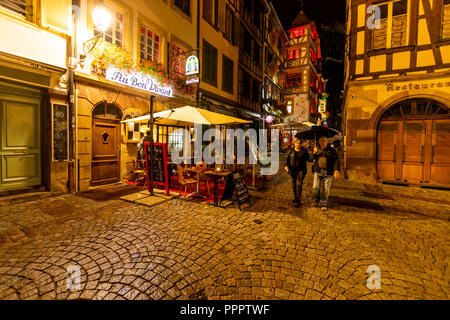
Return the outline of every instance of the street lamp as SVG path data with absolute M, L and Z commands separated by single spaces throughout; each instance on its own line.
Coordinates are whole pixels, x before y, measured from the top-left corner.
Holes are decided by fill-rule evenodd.
M 84 55 L 85 55 L 92 51 L 95 46 L 98 42 L 100 38 L 102 38 L 105 32 L 109 27 L 111 23 L 112 17 L 110 12 L 104 4 L 103 0 L 100 0 L 92 11 L 92 17 L 95 29 L 102 31 L 98 35 L 91 39 L 84 42 L 83 47 Z
M 112 17 L 109 11 L 105 6 L 103 2 L 104 1 L 99 1 L 97 5 L 93 10 L 92 13 L 92 17 L 95 28 L 99 30 L 104 33 L 108 28 L 111 22 Z

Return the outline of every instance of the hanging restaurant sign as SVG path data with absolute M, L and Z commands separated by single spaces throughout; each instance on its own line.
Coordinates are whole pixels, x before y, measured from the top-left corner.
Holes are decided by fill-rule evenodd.
M 187 79 L 186 82 L 187 85 L 194 84 L 200 83 L 199 82 L 199 77 L 194 77 Z
M 141 73 L 131 71 L 131 72 L 126 71 L 118 69 L 114 67 L 109 67 L 106 71 L 106 79 L 121 84 L 126 85 L 131 87 L 148 91 L 157 94 L 169 97 L 173 97 L 173 86 L 165 86 L 160 83 L 155 79 Z
M 199 61 L 197 57 L 198 56 L 192 55 L 188 57 L 186 61 L 186 75 L 191 75 L 198 74 L 199 72 Z

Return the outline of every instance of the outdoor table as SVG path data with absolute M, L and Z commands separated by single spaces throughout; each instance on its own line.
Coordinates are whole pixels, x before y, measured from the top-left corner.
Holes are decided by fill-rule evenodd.
M 212 175 L 214 178 L 214 206 L 219 206 L 218 195 L 218 181 L 219 177 L 225 177 L 233 173 L 230 171 L 221 171 L 212 170 L 204 172 L 205 174 Z
M 200 194 L 200 174 L 211 169 L 207 168 L 194 166 L 196 167 L 185 168 L 185 171 L 190 172 L 196 173 L 197 182 L 196 187 L 196 192 L 189 194 L 189 196 L 195 195 L 195 194 L 199 196 L 204 197 L 204 196 Z

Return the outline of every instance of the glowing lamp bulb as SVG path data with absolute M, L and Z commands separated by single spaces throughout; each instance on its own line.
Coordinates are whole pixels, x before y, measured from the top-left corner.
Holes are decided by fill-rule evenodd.
M 101 3 L 100 3 L 93 9 L 92 14 L 93 22 L 96 29 L 101 30 L 99 31 L 104 32 L 108 29 L 112 19 L 111 14 L 105 6 Z

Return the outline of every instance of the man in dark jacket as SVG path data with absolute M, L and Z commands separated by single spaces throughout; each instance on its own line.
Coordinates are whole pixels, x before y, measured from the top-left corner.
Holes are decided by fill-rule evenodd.
M 295 207 L 301 206 L 301 202 L 302 186 L 304 178 L 307 172 L 307 163 L 310 159 L 309 154 L 307 150 L 303 144 L 302 146 L 302 140 L 298 138 L 294 138 L 294 148 L 290 148 L 287 155 L 285 169 L 291 176 L 294 195 L 294 200 L 292 201 Z
M 314 176 L 313 186 L 316 204 L 320 202 L 321 210 L 326 210 L 330 191 L 333 178 L 339 178 L 340 164 L 336 150 L 330 146 L 327 146 L 328 140 L 326 137 L 320 137 L 319 140 L 320 150 L 314 147 L 314 153 L 313 157 L 314 163 L 312 168 Z M 321 200 L 320 187 L 323 180 L 324 186 L 324 193 Z

